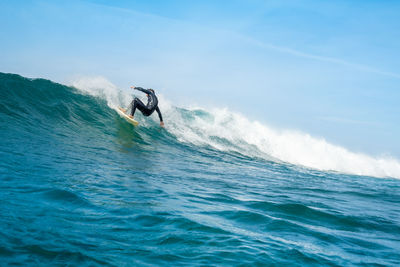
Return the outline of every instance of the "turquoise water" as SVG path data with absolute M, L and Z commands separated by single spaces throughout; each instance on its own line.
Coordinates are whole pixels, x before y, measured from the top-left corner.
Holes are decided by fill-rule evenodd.
M 205 120 L 222 126 L 226 122 L 217 120 L 214 113 L 201 110 L 164 107 L 167 129 L 161 129 L 156 120 L 139 117 L 142 126 L 135 128 L 120 118 L 105 97 L 95 97 L 76 89 L 41 79 L 32 80 L 16 75 L 0 73 L 0 252 L 1 264 L 10 265 L 132 266 L 136 265 L 191 266 L 203 265 L 234 266 L 281 265 L 298 266 L 314 265 L 333 266 L 400 266 L 400 179 L 386 177 L 381 178 L 308 168 L 267 156 L 261 147 L 243 142 L 232 143 L 226 134 L 207 134 L 209 139 L 201 140 L 200 124 Z M 168 119 L 176 115 L 186 123 L 183 129 Z

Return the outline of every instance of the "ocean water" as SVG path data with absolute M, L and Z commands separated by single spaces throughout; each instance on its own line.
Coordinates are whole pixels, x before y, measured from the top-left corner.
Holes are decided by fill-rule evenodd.
M 0 265 L 47 266 L 63 265 L 76 266 L 361 266 L 400 266 L 400 162 L 393 158 L 378 158 L 357 153 L 299 132 L 276 130 L 224 109 L 208 111 L 198 108 L 185 109 L 173 106 L 161 95 L 160 103 L 166 124 L 165 130 L 159 127 L 156 114 L 151 118 L 137 117 L 141 124 L 136 129 L 118 116 L 115 106 L 128 104 L 132 97 L 102 78 L 81 79 L 68 86 L 41 79 L 28 79 L 17 75 L 0 73 Z

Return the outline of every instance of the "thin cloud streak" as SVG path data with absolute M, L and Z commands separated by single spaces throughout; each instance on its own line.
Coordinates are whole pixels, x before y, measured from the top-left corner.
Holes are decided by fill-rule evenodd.
M 349 62 L 341 59 L 330 57 L 321 56 L 310 54 L 285 47 L 273 45 L 273 44 L 264 43 L 255 39 L 251 38 L 247 36 L 241 35 L 244 39 L 260 47 L 285 53 L 300 57 L 321 61 L 333 63 L 347 66 L 356 69 L 367 72 L 388 76 L 393 78 L 400 79 L 400 74 L 384 71 L 368 66 L 356 63 Z
M 364 125 L 369 126 L 378 127 L 382 126 L 382 123 L 371 121 L 367 121 L 357 120 L 346 118 L 331 116 L 320 116 L 322 117 L 317 117 L 317 119 L 324 121 L 341 123 L 344 124 L 351 124 Z

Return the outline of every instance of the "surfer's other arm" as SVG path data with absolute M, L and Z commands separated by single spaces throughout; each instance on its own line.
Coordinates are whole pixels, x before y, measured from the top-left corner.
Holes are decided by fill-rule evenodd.
M 163 120 L 162 115 L 158 106 L 157 105 L 156 109 L 155 109 L 158 114 L 160 121 L 160 126 L 164 127 L 164 124 Z

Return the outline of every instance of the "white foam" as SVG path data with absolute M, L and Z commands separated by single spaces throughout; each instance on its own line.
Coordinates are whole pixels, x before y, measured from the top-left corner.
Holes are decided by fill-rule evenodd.
M 101 76 L 93 76 L 91 77 L 81 77 L 76 79 L 71 82 L 71 85 L 76 88 L 83 92 L 93 96 L 100 97 L 106 100 L 109 107 L 115 109 L 119 106 L 126 106 L 130 103 L 127 102 L 129 98 L 131 98 L 129 93 L 120 90 L 113 84 L 105 78 Z
M 188 123 L 179 116 L 174 117 L 174 124 L 180 124 L 180 126 L 176 125 L 171 130 L 180 140 L 190 142 L 196 144 L 207 144 L 221 150 L 232 150 L 247 154 L 251 156 L 264 156 L 276 158 L 282 161 L 315 169 L 322 170 L 337 171 L 351 174 L 372 176 L 379 177 L 389 177 L 400 178 L 400 160 L 388 157 L 374 157 L 360 153 L 351 152 L 347 149 L 337 145 L 331 144 L 321 138 L 316 138 L 302 132 L 285 130 L 281 131 L 262 124 L 256 121 L 251 121 L 239 114 L 233 113 L 226 109 L 214 109 L 209 113 L 210 119 L 197 118 L 192 122 Z M 225 144 L 215 141 L 215 137 L 224 138 L 232 144 Z
M 332 144 L 321 138 L 316 138 L 298 131 L 284 130 L 278 130 L 255 121 L 251 121 L 239 114 L 231 112 L 227 109 L 214 109 L 210 111 L 199 109 L 193 109 L 187 110 L 174 107 L 163 96 L 159 94 L 159 103 L 168 131 L 176 136 L 179 141 L 199 145 L 207 145 L 222 151 L 234 151 L 251 156 L 265 157 L 269 159 L 274 158 L 286 162 L 315 169 L 329 171 L 337 171 L 352 174 L 379 177 L 389 177 L 400 178 L 400 161 L 394 158 L 386 157 L 375 157 L 359 153 L 352 152 L 345 148 Z M 92 95 L 104 97 L 110 107 L 114 108 L 119 105 L 126 106 L 132 98 L 130 94 L 121 90 L 102 77 L 80 79 L 72 83 L 75 87 Z M 158 120 L 157 116 L 151 116 L 154 121 Z

